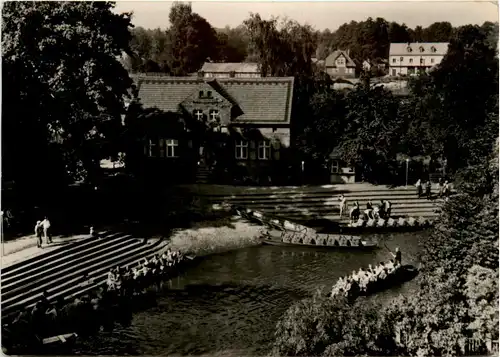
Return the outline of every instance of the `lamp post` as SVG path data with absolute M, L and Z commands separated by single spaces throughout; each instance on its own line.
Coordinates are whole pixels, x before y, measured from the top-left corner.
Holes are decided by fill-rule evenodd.
M 406 161 L 406 182 L 405 186 L 407 189 L 408 181 L 408 176 L 409 162 L 409 158 L 407 158 Z
M 301 170 L 302 174 L 301 176 L 302 186 L 304 183 L 304 174 L 305 162 L 303 161 L 301 161 Z

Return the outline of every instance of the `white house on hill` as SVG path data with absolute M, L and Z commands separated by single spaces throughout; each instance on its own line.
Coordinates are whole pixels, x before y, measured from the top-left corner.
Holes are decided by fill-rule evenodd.
M 391 43 L 389 54 L 389 75 L 393 76 L 406 75 L 414 75 L 422 71 L 426 71 L 440 63 L 446 54 L 447 52 L 449 43 L 420 43 Z

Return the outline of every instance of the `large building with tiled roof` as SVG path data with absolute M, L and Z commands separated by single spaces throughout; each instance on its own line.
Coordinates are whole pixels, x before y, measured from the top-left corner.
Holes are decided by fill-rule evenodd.
M 220 78 L 149 76 L 136 75 L 134 79 L 136 86 L 137 101 L 146 109 L 156 109 L 160 113 L 170 114 L 157 120 L 183 121 L 185 129 L 182 133 L 167 129 L 163 133 L 156 124 L 153 130 L 144 136 L 144 153 L 146 157 L 165 164 L 183 159 L 184 163 L 190 160 L 192 164 L 205 165 L 213 168 L 214 161 L 220 165 L 230 162 L 236 167 L 248 169 L 247 176 L 269 176 L 268 172 L 277 167 L 276 162 L 283 160 L 283 153 L 290 145 L 290 127 L 294 77 L 240 78 Z M 211 133 L 202 137 L 197 136 L 196 129 L 200 124 Z M 210 136 L 210 140 L 205 139 Z
M 389 74 L 392 76 L 411 75 L 415 75 L 423 71 L 426 71 L 439 64 L 447 53 L 449 43 L 415 43 L 390 43 L 389 60 Z
M 330 77 L 335 78 L 355 78 L 356 63 L 350 58 L 348 51 L 336 50 L 328 56 L 325 60 L 325 68 L 326 72 Z

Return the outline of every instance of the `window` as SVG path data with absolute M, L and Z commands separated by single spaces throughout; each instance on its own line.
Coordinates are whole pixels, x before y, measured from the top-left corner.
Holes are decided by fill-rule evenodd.
M 204 96 L 204 92 L 203 91 L 199 91 L 199 98 L 203 98 Z
M 409 61 L 409 63 L 413 63 L 413 58 L 410 58 Z
M 429 61 L 432 63 L 434 63 L 434 59 L 433 58 Z
M 425 60 L 422 58 L 421 57 L 420 62 L 421 66 L 423 64 L 425 64 Z
M 236 141 L 235 144 L 235 155 L 236 159 L 247 159 L 248 155 L 248 142 L 244 141 Z
M 201 121 L 203 118 L 203 111 L 198 109 L 197 109 L 193 111 L 193 114 L 197 120 Z
M 268 160 L 270 158 L 271 146 L 269 141 L 259 141 L 258 148 L 258 159 L 264 160 Z
M 332 162 L 331 168 L 331 172 L 332 174 L 336 174 L 340 173 L 340 168 L 339 161 L 336 160 Z
M 172 139 L 168 139 L 164 142 L 166 142 L 166 157 L 171 157 L 171 158 L 179 156 L 178 155 L 178 140 Z
M 210 120 L 215 122 L 219 122 L 220 120 L 219 110 L 215 110 L 213 109 L 209 111 L 209 116 Z
M 433 46 L 432 45 L 431 50 L 434 54 L 436 52 L 436 48 Z
M 155 140 L 149 139 L 147 149 L 147 155 L 150 157 L 155 157 L 157 153 L 157 144 Z
M 412 51 L 412 49 L 409 45 L 407 48 L 407 52 L 411 53 Z
M 345 58 L 338 58 L 337 60 L 337 64 L 341 65 L 345 64 L 344 59 Z
M 393 58 L 392 61 L 394 63 L 396 63 L 396 58 Z
M 419 48 L 419 49 L 421 53 L 425 51 L 425 50 L 422 46 L 420 47 Z
M 392 75 L 395 76 L 396 76 L 396 69 L 392 69 Z
M 207 91 L 207 96 L 205 97 L 209 98 L 212 98 L 212 91 Z

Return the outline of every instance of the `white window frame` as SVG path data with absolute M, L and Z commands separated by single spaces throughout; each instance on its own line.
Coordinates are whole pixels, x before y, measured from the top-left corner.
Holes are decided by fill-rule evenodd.
M 345 63 L 344 58 L 338 58 L 337 60 L 337 64 L 340 65 L 344 65 Z
M 176 154 L 177 148 L 179 147 L 179 143 L 177 139 L 165 139 L 165 157 L 170 158 L 175 158 L 179 156 L 177 155 Z M 171 149 L 171 153 L 170 151 Z
M 337 160 L 333 160 L 332 164 L 331 165 L 331 173 L 334 174 L 339 174 L 341 173 L 340 162 Z
M 258 142 L 258 159 L 261 160 L 269 160 L 271 156 L 271 145 L 270 141 L 266 140 L 262 140 Z M 262 154 L 264 155 L 261 155 L 261 151 L 262 149 Z
M 248 159 L 248 141 L 240 140 L 236 141 L 235 142 L 235 155 L 236 159 Z
M 200 109 L 195 109 L 193 112 L 193 114 L 199 122 L 200 121 L 203 119 L 203 115 L 204 115 L 202 110 Z M 199 113 L 200 115 L 200 116 L 198 115 Z
M 218 118 L 220 122 L 220 111 L 217 109 L 211 109 L 209 112 L 209 117 L 211 121 L 213 121 L 217 122 L 217 120 Z M 213 117 L 212 113 L 216 113 L 216 116 Z

